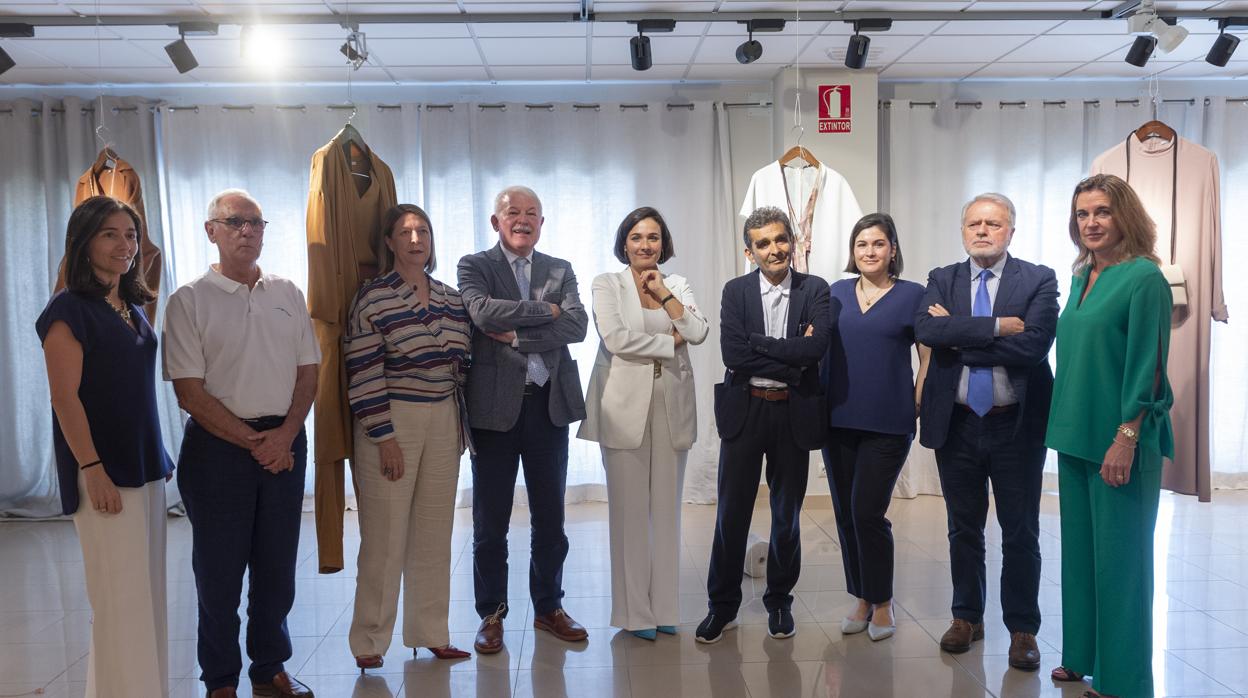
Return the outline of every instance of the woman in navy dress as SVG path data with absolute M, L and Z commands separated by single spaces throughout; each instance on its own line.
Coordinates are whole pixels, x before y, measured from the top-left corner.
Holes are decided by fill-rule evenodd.
M 162 445 L 156 404 L 155 369 L 157 339 L 141 308 L 156 297 L 144 284 L 139 239 L 140 217 L 129 205 L 102 195 L 86 200 L 73 211 L 68 226 L 65 257 L 66 289 L 53 296 L 35 325 L 43 345 L 52 403 L 54 448 L 64 514 L 72 516 L 83 552 L 87 591 L 93 613 L 86 697 L 164 696 L 168 689 L 167 632 L 165 577 L 166 506 L 164 485 L 174 468 Z
M 889 214 L 873 213 L 857 221 L 850 236 L 850 260 L 845 271 L 858 275 L 831 284 L 831 309 L 838 321 L 821 371 L 828 399 L 830 426 L 828 444 L 822 451 L 835 511 L 848 592 L 857 599 L 857 606 L 840 624 L 844 635 L 867 631 L 871 640 L 882 640 L 895 634 L 892 606 L 893 544 L 890 521 L 885 517 L 894 486 L 907 457 L 915 429 L 918 402 L 930 352 L 915 341 L 913 322 L 924 295 L 924 286 L 899 279 L 903 263 L 895 225 Z M 912 372 L 912 351 L 917 349 L 919 360 L 918 378 Z

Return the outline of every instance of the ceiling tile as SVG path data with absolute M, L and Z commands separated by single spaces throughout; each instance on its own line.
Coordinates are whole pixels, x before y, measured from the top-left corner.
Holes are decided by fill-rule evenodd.
M 954 80 L 963 78 L 982 67 L 984 63 L 894 63 L 880 73 L 881 80 Z
M 567 65 L 553 66 L 546 65 L 542 66 L 491 66 L 491 72 L 496 80 L 517 82 L 574 81 L 584 82 L 586 77 L 586 69 L 583 64 L 578 66 Z
M 1015 63 L 1026 62 L 1048 62 L 1057 61 L 1084 62 L 1093 61 L 1125 50 L 1131 41 L 1131 37 L 1104 37 L 1050 36 L 1038 36 L 999 59 L 1003 62 Z
M 397 13 L 410 14 L 459 14 L 459 7 L 453 2 L 431 3 L 390 3 L 378 2 L 360 3 L 350 2 L 349 7 L 351 14 L 365 15 L 370 14 L 393 14 Z M 339 14 L 346 14 L 347 8 L 346 4 L 339 2 L 330 2 L 329 5 L 333 11 Z
M 190 37 L 187 41 L 188 45 L 201 67 L 212 68 L 240 67 L 243 63 L 239 41 L 233 39 L 205 38 Z M 163 39 L 159 40 L 142 39 L 128 42 L 141 48 L 151 55 L 165 58 L 164 47 L 169 42 Z M 169 62 L 166 57 L 164 63 Z
M 1214 66 L 1202 60 L 1193 61 L 1179 65 L 1165 71 L 1164 76 L 1168 78 L 1219 78 L 1230 79 L 1236 77 L 1240 71 L 1232 65 L 1225 67 Z
M 193 83 L 199 81 L 193 72 L 180 75 L 171 64 L 161 68 L 83 68 L 81 72 L 85 74 L 94 82 L 101 82 L 109 84 L 162 84 L 166 83 L 177 84 Z
M 218 16 L 234 16 L 261 19 L 291 15 L 329 15 L 333 12 L 323 4 L 275 4 L 244 6 L 212 2 L 199 5 L 211 15 Z
M 1036 1 L 1028 0 L 982 0 L 975 3 L 969 8 L 969 12 L 984 11 L 1017 11 L 1040 12 L 1044 11 L 1071 12 L 1088 10 L 1097 3 L 1088 0 L 1068 1 L 1055 1 L 1040 0 Z
M 43 44 L 48 43 L 37 39 L 0 39 L 0 45 L 12 58 L 19 68 L 46 68 L 61 67 L 66 64 L 61 61 L 55 60 L 39 51 Z
M 902 2 L 881 2 L 862 0 L 853 0 L 844 8 L 848 11 L 895 11 L 903 8 L 907 11 L 921 12 L 926 11 L 960 11 L 965 9 L 973 3 L 971 2 L 921 2 L 906 0 Z
M 1043 34 L 1059 25 L 1062 21 L 1006 20 L 993 21 L 973 20 L 959 21 L 948 21 L 933 33 L 939 35 L 982 36 L 1005 35 L 1038 35 Z
M 473 25 L 473 30 L 478 38 L 510 38 L 533 37 L 586 37 L 590 23 L 574 22 L 564 23 L 478 23 Z
M 47 15 L 68 16 L 76 14 L 66 7 L 56 4 L 0 4 L 0 16 L 11 15 Z
M 467 25 L 460 23 L 421 23 L 419 24 L 361 24 L 361 30 L 365 33 L 369 43 L 375 39 L 401 39 L 458 38 L 471 38 Z
M 369 50 L 376 53 L 387 67 L 402 66 L 458 66 L 479 65 L 481 60 L 474 41 L 470 39 L 378 39 L 368 41 Z
M 448 82 L 486 82 L 490 79 L 483 66 L 430 66 L 428 67 L 408 67 L 388 68 L 388 72 L 401 82 L 425 83 Z
M 189 16 L 207 14 L 189 2 L 183 3 L 173 3 L 168 0 L 164 0 L 164 4 L 154 5 L 107 5 L 107 14 L 116 15 L 150 16 L 163 15 L 182 15 Z M 96 6 L 92 4 L 73 4 L 68 7 L 81 15 L 94 17 L 96 13 Z
M 480 2 L 464 1 L 464 8 L 470 14 L 531 13 L 579 13 L 579 2 L 559 2 L 537 3 L 517 1 L 513 2 L 500 2 L 493 0 L 489 2 Z
M 1015 79 L 1019 78 L 1034 79 L 1052 79 L 1057 78 L 1084 64 L 1080 62 L 1047 62 L 1025 63 L 998 63 L 985 65 L 982 69 L 969 76 L 970 79 Z
M 492 38 L 478 40 L 487 63 L 493 65 L 531 65 L 535 63 L 551 65 L 584 65 L 587 60 L 587 41 L 583 38 L 548 38 L 537 40 L 530 38 L 516 38 L 510 39 Z
M 943 26 L 950 23 L 942 21 L 894 21 L 891 29 L 886 32 L 868 32 L 869 36 L 926 36 L 938 30 Z M 830 22 L 822 33 L 828 35 L 848 36 L 854 33 L 852 26 L 844 22 Z
M 725 0 L 718 11 L 723 12 L 792 12 L 795 6 L 793 0 L 781 1 L 760 2 L 756 0 Z M 802 12 L 830 12 L 839 10 L 847 3 L 842 0 L 806 0 L 799 5 Z
M 594 37 L 629 37 L 637 35 L 637 29 L 635 24 L 624 22 L 616 22 L 599 21 L 592 23 L 590 28 Z M 723 23 L 693 22 L 677 22 L 673 32 L 668 33 L 652 34 L 651 37 L 674 36 L 699 36 L 708 31 L 708 23 L 711 28 Z M 599 7 L 596 2 L 595 7 Z
M 783 68 L 777 65 L 755 64 L 744 65 L 727 63 L 717 64 L 697 64 L 691 67 L 687 76 L 688 80 L 748 81 L 768 81 L 775 77 Z
M 614 0 L 595 0 L 594 7 L 596 14 L 618 13 L 636 13 L 653 12 L 657 13 L 678 11 L 685 12 L 714 12 L 719 3 L 715 1 L 704 1 L 682 2 L 678 4 L 679 10 L 675 8 L 676 3 L 665 1 L 638 2 L 633 0 L 618 2 Z
M 681 79 L 684 74 L 686 67 L 682 65 L 655 65 L 645 71 L 636 71 L 627 65 L 594 65 L 591 71 L 591 81 L 611 80 L 616 81 L 622 80 L 635 81 L 672 81 Z
M 94 82 L 87 75 L 71 69 L 59 68 L 30 68 L 24 67 L 20 64 L 0 76 L 0 85 L 32 84 L 47 85 L 82 84 L 90 84 Z
M 1105 61 L 1086 64 L 1068 74 L 1064 77 L 1077 78 L 1118 78 L 1140 80 L 1156 72 L 1161 72 L 1181 64 L 1169 62 L 1151 61 L 1145 68 L 1139 68 L 1120 60 L 1115 61 Z
M 47 58 L 69 67 L 160 67 L 168 63 L 167 57 L 164 61 L 130 42 L 114 39 L 100 42 L 92 40 L 34 40 L 30 47 Z M 164 57 L 162 44 L 160 49 L 160 56 Z
M 670 36 L 659 35 L 651 37 L 651 48 L 654 65 L 686 64 L 690 61 L 700 39 L 695 37 Z M 622 37 L 596 37 L 592 40 L 592 58 L 595 65 L 630 64 L 629 40 Z
M 333 69 L 309 67 L 290 67 L 272 70 L 263 70 L 237 67 L 233 68 L 208 68 L 200 67 L 188 74 L 201 82 L 217 84 L 260 83 L 345 83 L 345 73 Z M 384 71 L 378 68 L 363 68 L 351 77 L 353 83 L 358 82 L 391 83 Z
M 912 36 L 895 36 L 891 34 L 872 35 L 868 55 L 868 65 L 879 67 L 896 61 L 922 40 L 922 37 Z M 842 66 L 848 43 L 847 37 L 820 37 L 813 42 L 802 55 L 802 62 L 816 64 L 830 62 L 837 66 Z
M 1127 22 L 1123 20 L 1098 20 L 1094 21 L 1066 21 L 1049 31 L 1050 35 L 1093 35 L 1116 36 L 1130 36 L 1127 30 Z
M 746 37 L 709 36 L 704 38 L 695 58 L 696 62 L 713 63 L 729 63 L 734 61 L 737 48 L 745 41 Z M 795 37 L 765 36 L 755 35 L 755 39 L 761 43 L 763 50 L 762 55 L 757 62 L 767 64 L 785 64 L 793 62 L 797 56 Z M 808 42 L 803 38 L 802 45 Z
M 936 61 L 949 63 L 978 61 L 984 63 L 993 61 L 1032 38 L 1025 36 L 992 36 L 978 37 L 969 42 L 965 37 L 941 36 L 932 36 L 926 38 L 906 54 L 904 58 L 907 62 L 928 61 Z

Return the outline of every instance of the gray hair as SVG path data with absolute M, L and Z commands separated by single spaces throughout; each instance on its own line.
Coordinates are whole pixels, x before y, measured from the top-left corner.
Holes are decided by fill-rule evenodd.
M 751 247 L 749 231 L 762 228 L 775 223 L 781 223 L 791 241 L 793 237 L 792 226 L 788 216 L 778 208 L 771 206 L 765 206 L 756 209 L 748 216 L 743 227 L 743 237 L 746 249 Z
M 259 203 L 245 190 L 237 188 L 230 188 L 217 193 L 210 201 L 206 210 L 206 220 L 212 220 L 219 217 L 219 211 L 222 201 L 228 198 L 235 197 L 240 197 L 250 202 L 258 208 L 260 208 Z
M 542 209 L 541 201 L 537 194 L 530 188 L 520 185 L 513 185 L 505 188 L 498 193 L 494 199 L 494 206 L 493 210 L 496 215 L 501 211 L 504 205 L 504 201 L 509 200 L 513 194 L 521 194 L 531 198 L 537 203 L 537 206 L 540 212 Z
M 983 201 L 994 203 L 1002 207 L 1007 211 L 1009 219 L 1009 226 L 1012 231 L 1015 227 L 1016 210 L 1012 201 L 1006 196 L 1002 194 L 993 192 L 986 192 L 977 195 L 967 202 L 962 209 L 961 216 L 962 223 L 965 223 L 967 213 L 970 208 L 977 203 Z

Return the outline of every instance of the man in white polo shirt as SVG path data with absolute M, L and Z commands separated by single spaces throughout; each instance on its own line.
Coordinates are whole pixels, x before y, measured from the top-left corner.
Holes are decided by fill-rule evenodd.
M 313 692 L 284 670 L 292 650 L 285 619 L 292 606 L 307 448 L 303 425 L 315 395 L 320 356 L 303 294 L 291 281 L 263 273 L 258 265 L 266 225 L 259 206 L 245 191 L 234 189 L 217 194 L 209 205 L 205 231 L 218 250 L 220 262 L 170 296 L 163 332 L 164 378 L 173 382 L 180 406 L 190 414 L 179 458 L 178 483 L 193 531 L 193 565 L 198 595 L 198 659 L 209 698 L 234 698 L 241 671 L 238 610 L 244 572 L 250 570 L 247 640 L 253 696 L 312 696 Z

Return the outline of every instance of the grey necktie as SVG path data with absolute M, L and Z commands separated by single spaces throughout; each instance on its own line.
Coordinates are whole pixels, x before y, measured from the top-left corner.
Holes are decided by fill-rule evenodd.
M 527 380 L 539 386 L 545 385 L 549 378 L 549 372 L 540 353 L 528 353 L 527 358 Z M 524 258 L 517 258 L 513 263 L 515 276 L 522 300 L 530 300 L 530 282 L 525 267 L 530 261 Z

